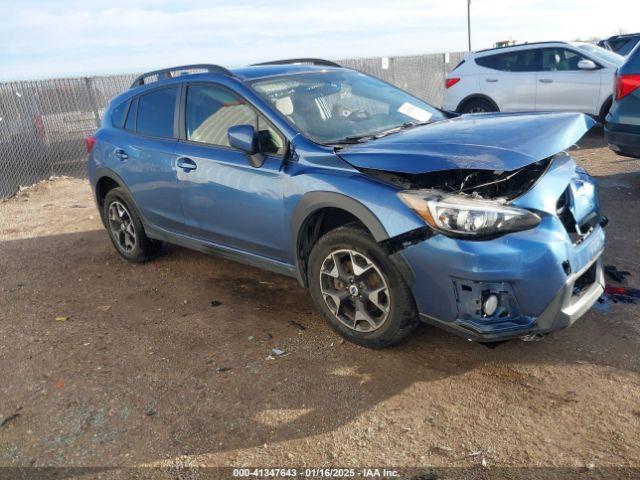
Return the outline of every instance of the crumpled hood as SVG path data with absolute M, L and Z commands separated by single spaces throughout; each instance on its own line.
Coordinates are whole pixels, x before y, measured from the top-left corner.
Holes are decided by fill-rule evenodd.
M 594 120 L 582 113 L 520 113 L 514 114 L 490 113 L 486 114 L 472 114 L 406 130 L 361 144 L 351 145 L 338 151 L 338 155 L 356 168 L 361 168 L 410 174 L 414 174 L 453 169 L 475 169 L 511 171 L 551 156 L 572 146 L 595 124 Z

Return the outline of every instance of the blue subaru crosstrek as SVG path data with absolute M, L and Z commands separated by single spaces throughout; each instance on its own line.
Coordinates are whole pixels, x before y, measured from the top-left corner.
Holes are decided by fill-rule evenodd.
M 386 347 L 406 337 L 422 321 L 440 326 L 475 341 L 492 342 L 513 338 L 531 339 L 568 326 L 588 310 L 603 291 L 602 257 L 606 219 L 600 213 L 595 181 L 565 152 L 595 123 L 582 113 L 474 114 L 459 116 L 439 110 L 388 83 L 322 59 L 284 60 L 230 70 L 214 65 L 194 65 L 146 73 L 137 79 L 129 90 L 113 99 L 95 136 L 87 139 L 89 176 L 103 222 L 119 255 L 134 263 L 156 256 L 162 241 L 216 254 L 297 279 L 309 291 L 330 327 L 349 340 L 370 347 Z
M 640 158 L 640 43 L 638 43 L 628 56 L 625 62 L 616 72 L 614 87 L 614 101 L 605 122 L 605 137 L 610 148 L 619 154 L 637 158 Z

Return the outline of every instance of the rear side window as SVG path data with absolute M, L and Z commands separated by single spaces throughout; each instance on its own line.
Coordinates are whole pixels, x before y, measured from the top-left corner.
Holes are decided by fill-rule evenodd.
M 130 102 L 130 100 L 126 100 L 128 101 L 123 102 L 114 108 L 111 115 L 111 121 L 113 126 L 119 128 L 123 128 L 128 110 Z
M 137 122 L 137 132 L 150 136 L 163 137 L 173 137 L 174 113 L 178 89 L 174 87 L 169 88 L 163 88 L 144 95 L 140 96 L 138 103 Z
M 476 58 L 475 61 L 478 65 L 495 70 L 514 72 L 531 72 L 539 70 L 539 50 L 532 49 L 523 50 L 497 54 Z

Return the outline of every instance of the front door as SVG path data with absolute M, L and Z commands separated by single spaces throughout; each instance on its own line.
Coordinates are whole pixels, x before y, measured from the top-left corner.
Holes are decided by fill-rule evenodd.
M 599 115 L 599 104 L 601 81 L 601 70 L 582 70 L 578 68 L 578 62 L 585 58 L 576 51 L 565 48 L 557 47 L 542 49 L 541 71 L 537 75 L 537 82 L 536 111 L 575 111 L 595 115 Z
M 214 243 L 282 261 L 287 259 L 285 235 L 289 235 L 284 222 L 283 199 L 285 176 L 282 170 L 284 149 L 283 137 L 244 100 L 224 87 L 209 83 L 187 85 L 184 123 L 186 139 L 179 141 L 176 148 L 178 166 L 177 173 L 186 222 L 191 235 Z M 261 150 L 265 155 L 263 166 L 256 168 L 251 166 L 245 153 L 230 147 L 227 136 L 229 126 L 251 124 L 259 134 Z

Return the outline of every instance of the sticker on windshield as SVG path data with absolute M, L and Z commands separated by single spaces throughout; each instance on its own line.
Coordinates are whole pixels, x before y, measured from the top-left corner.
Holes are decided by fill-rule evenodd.
M 400 106 L 397 111 L 403 114 L 421 122 L 428 122 L 433 115 L 429 112 L 408 102 L 406 102 Z

